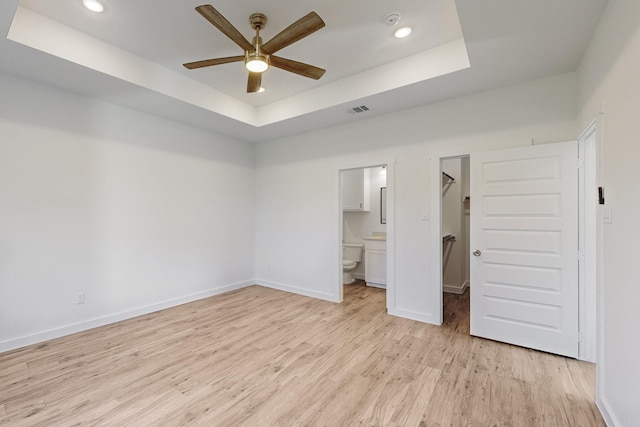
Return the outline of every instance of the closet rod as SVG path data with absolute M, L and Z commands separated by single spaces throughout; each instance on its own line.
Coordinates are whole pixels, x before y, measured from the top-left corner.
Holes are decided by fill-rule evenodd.
M 448 178 L 451 182 L 455 182 L 455 179 L 450 175 L 443 171 L 442 174 Z

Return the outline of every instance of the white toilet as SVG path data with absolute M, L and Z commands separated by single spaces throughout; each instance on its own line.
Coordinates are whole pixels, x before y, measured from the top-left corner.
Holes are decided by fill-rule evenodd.
M 343 258 L 342 262 L 343 266 L 343 284 L 352 284 L 355 280 L 352 274 L 357 265 L 362 259 L 362 254 L 364 246 L 363 244 L 351 243 L 343 243 Z

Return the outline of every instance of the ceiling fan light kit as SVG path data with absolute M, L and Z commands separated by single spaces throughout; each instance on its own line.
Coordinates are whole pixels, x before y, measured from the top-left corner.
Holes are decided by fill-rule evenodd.
M 247 93 L 259 92 L 261 87 L 262 73 L 266 71 L 272 66 L 306 77 L 318 80 L 325 73 L 324 69 L 300 62 L 273 55 L 278 51 L 304 38 L 325 26 L 324 21 L 314 12 L 309 13 L 283 30 L 266 43 L 262 43 L 260 32 L 266 26 L 267 18 L 264 14 L 256 13 L 251 15 L 249 21 L 256 34 L 251 43 L 221 14 L 211 5 L 196 6 L 196 11 L 244 50 L 245 55 L 204 60 L 182 64 L 188 69 L 194 69 L 233 62 L 244 61 L 245 68 L 249 73 L 247 87 Z
M 245 56 L 245 67 L 249 72 L 260 73 L 267 71 L 269 67 L 269 56 L 256 52 L 249 53 L 251 52 L 246 51 Z

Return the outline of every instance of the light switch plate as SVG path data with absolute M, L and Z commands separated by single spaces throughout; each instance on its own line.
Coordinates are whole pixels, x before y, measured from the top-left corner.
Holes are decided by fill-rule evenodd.
M 429 220 L 429 211 L 427 210 L 423 211 L 422 214 L 421 219 L 424 220 Z

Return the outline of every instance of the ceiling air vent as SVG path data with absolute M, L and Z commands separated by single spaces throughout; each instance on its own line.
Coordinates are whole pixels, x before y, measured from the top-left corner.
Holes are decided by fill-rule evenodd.
M 349 109 L 348 112 L 350 114 L 354 114 L 361 113 L 371 110 L 366 106 L 362 105 Z

